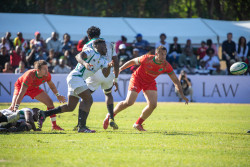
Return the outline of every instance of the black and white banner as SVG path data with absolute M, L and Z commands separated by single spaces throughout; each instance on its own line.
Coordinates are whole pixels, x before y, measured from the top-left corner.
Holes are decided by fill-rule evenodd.
M 198 102 L 219 103 L 250 103 L 250 76 L 207 76 L 193 75 L 187 77 L 191 79 L 193 90 L 193 97 L 194 101 Z M 178 97 L 176 96 L 174 87 L 172 82 L 168 75 L 161 75 L 155 80 L 157 81 L 158 97 L 158 101 L 165 102 L 174 102 L 178 101 Z M 20 75 L 10 74 L 0 74 L 0 102 L 11 102 L 14 90 L 14 85 L 16 81 Z M 113 92 L 114 100 L 117 102 L 125 99 L 130 78 L 131 75 L 121 74 L 118 80 L 119 87 L 119 91 Z M 67 96 L 67 85 L 66 80 L 67 74 L 52 74 L 52 80 L 56 86 L 60 94 Z M 94 101 L 105 101 L 104 95 L 100 87 L 93 95 Z M 55 96 L 49 88 L 46 83 L 40 86 L 43 90 L 49 94 L 53 101 L 57 101 Z M 138 95 L 137 102 L 146 102 L 142 92 Z M 23 100 L 23 102 L 36 102 L 36 100 L 32 100 L 30 97 L 26 96 Z

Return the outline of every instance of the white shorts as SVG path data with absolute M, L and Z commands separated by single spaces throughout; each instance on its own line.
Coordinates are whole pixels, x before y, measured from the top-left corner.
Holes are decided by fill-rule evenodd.
M 76 76 L 68 75 L 67 79 L 68 89 L 68 96 L 74 96 L 79 98 L 81 98 L 77 95 L 88 89 L 88 87 L 84 79 L 81 77 Z
M 115 73 L 114 75 L 113 70 L 110 71 L 110 75 L 106 78 L 104 76 L 102 72 L 102 70 L 98 70 L 94 75 L 86 79 L 86 81 L 88 88 L 92 91 L 93 91 L 97 90 L 100 85 L 103 90 L 110 89 L 113 85 L 113 81 L 115 77 Z

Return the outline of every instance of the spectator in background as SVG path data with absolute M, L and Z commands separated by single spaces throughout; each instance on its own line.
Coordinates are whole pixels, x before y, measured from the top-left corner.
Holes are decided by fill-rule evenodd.
M 30 48 L 33 48 L 34 47 L 37 52 L 38 48 L 42 48 L 44 51 L 46 48 L 46 46 L 43 40 L 41 40 L 41 36 L 40 32 L 36 31 L 34 35 L 35 35 L 35 39 L 32 39 L 30 42 Z
M 22 61 L 19 62 L 19 67 L 15 69 L 15 74 L 25 73 L 25 72 L 29 69 L 25 68 L 25 63 Z
M 234 41 L 232 41 L 232 33 L 228 33 L 227 36 L 227 40 L 223 42 L 222 47 L 222 59 L 226 61 L 227 68 L 229 75 L 230 73 L 229 74 L 230 71 L 230 60 L 234 59 L 235 61 L 236 49 L 236 45 Z
M 206 50 L 207 55 L 201 60 L 204 60 L 206 63 L 206 69 L 210 70 L 210 74 L 215 70 L 217 69 L 214 67 L 214 64 L 220 63 L 220 62 L 217 56 L 214 55 L 214 49 L 210 48 Z
M 140 33 L 136 35 L 136 41 L 133 45 L 133 47 L 139 49 L 139 56 L 146 54 L 149 50 L 150 48 L 148 41 L 142 39 L 142 33 L 141 35 Z
M 26 54 L 26 60 L 28 69 L 29 68 L 33 68 L 34 64 L 34 63 L 36 60 L 36 49 L 34 44 L 33 46 L 32 44 L 31 49 L 28 50 Z
M 122 60 L 123 61 L 128 62 L 126 61 L 130 60 L 130 56 L 126 53 L 126 45 L 125 44 L 121 44 L 119 47 L 119 51 L 117 55 L 118 56 L 118 60 L 119 62 L 121 58 Z
M 6 38 L 4 37 L 1 38 L 0 48 L 5 47 L 8 52 L 10 50 L 10 46 L 6 43 Z
M 208 75 L 210 72 L 211 71 L 206 68 L 206 63 L 202 58 L 199 63 L 199 66 L 197 70 L 196 69 L 196 73 L 200 74 L 201 75 Z
M 180 67 L 185 69 L 189 73 L 195 73 L 195 71 L 197 64 L 197 59 L 195 55 L 193 53 L 193 49 L 191 44 L 191 40 L 189 39 L 188 39 L 182 55 L 179 58 L 179 65 Z
M 73 44 L 71 40 L 70 39 L 70 35 L 67 33 L 66 32 L 63 36 L 62 49 L 63 54 L 66 50 L 69 51 L 70 51 Z
M 16 46 L 20 46 L 22 51 L 26 51 L 25 50 L 28 46 L 27 42 L 23 39 L 23 36 L 21 32 L 19 32 L 18 31 L 17 36 L 14 40 L 13 44 L 16 49 Z
M 15 48 L 15 50 L 13 50 L 10 56 L 10 64 L 12 67 L 12 69 L 14 69 L 18 67 L 19 65 L 20 60 L 21 62 L 22 56 L 21 58 L 21 53 L 22 49 L 21 51 L 21 46 L 17 45 Z
M 178 44 L 178 38 L 176 37 L 173 38 L 174 43 L 170 45 L 169 56 L 171 57 L 172 56 L 176 56 L 177 57 L 182 54 L 182 52 L 180 44 Z
M 3 46 L 0 51 L 0 71 L 1 73 L 4 68 L 5 64 L 5 63 L 10 61 L 10 55 L 8 53 L 8 51 L 7 51 L 5 46 Z
M 77 62 L 75 58 L 71 53 L 71 52 L 67 50 L 64 52 L 64 56 L 65 64 L 71 68 L 72 70 L 74 68 L 77 63 Z
M 178 68 L 179 59 L 179 55 L 180 56 L 182 52 L 180 44 L 176 43 L 178 42 L 178 38 L 176 37 L 173 38 L 174 42 L 174 43 L 170 45 L 170 47 L 169 54 L 167 58 L 170 64 L 171 64 L 174 69 Z
M 167 50 L 167 55 L 169 52 L 169 44 L 165 41 L 167 38 L 166 34 L 162 33 L 161 35 L 160 33 L 160 41 L 155 44 L 155 48 L 158 48 L 160 46 L 164 46 Z
M 135 57 L 139 57 L 139 49 L 135 48 L 134 47 L 132 55 L 132 59 L 137 58 Z M 135 70 L 136 72 L 136 70 L 139 66 L 138 65 L 134 65 L 130 67 L 130 70 L 132 74 Z
M 248 47 L 246 43 L 246 38 L 242 36 L 239 38 L 238 44 L 236 48 L 236 60 L 239 61 L 248 62 L 247 60 L 247 56 L 249 48 Z
M 42 47 L 38 47 L 36 52 L 35 55 L 35 61 L 44 60 L 46 61 L 47 59 L 47 54 L 45 51 L 44 52 Z
M 2 72 L 5 73 L 13 73 L 12 68 L 9 62 L 6 62 L 5 65 L 5 67 Z
M 59 65 L 55 66 L 53 70 L 53 73 L 61 74 L 66 73 L 66 74 L 70 73 L 71 69 L 71 68 L 65 65 L 65 60 L 61 58 L 59 60 Z
M 81 52 L 84 45 L 89 41 L 87 36 L 84 37 L 84 38 L 78 41 L 77 47 L 77 51 L 80 52 Z
M 62 46 L 60 41 L 58 40 L 58 36 L 56 32 L 52 32 L 51 37 L 49 37 L 46 41 L 47 47 L 47 51 L 50 51 L 48 50 L 53 49 L 55 53 L 56 57 L 56 58 L 60 58 L 59 57 L 61 53 Z
M 221 70 L 220 66 L 221 68 L 220 63 L 214 63 L 213 65 L 216 70 L 215 69 L 212 73 L 212 75 L 226 75 L 226 71 L 222 70 Z
M 10 32 L 6 32 L 6 35 L 5 36 L 6 42 L 9 46 L 11 50 L 15 48 L 14 47 L 12 40 L 10 39 L 11 35 L 11 33 Z
M 197 53 L 199 57 L 199 60 L 203 59 L 203 58 L 206 54 L 207 47 L 204 45 L 206 45 L 205 41 L 203 41 L 201 42 L 201 46 L 202 47 L 198 48 Z
M 211 39 L 208 39 L 207 42 L 207 49 L 210 48 L 214 49 L 214 55 L 217 56 L 218 56 L 218 51 L 216 45 L 214 44 L 213 43 Z
M 180 73 L 179 77 L 178 77 L 181 84 L 182 90 L 184 95 L 186 96 L 190 95 L 190 102 L 193 102 L 193 91 L 191 82 L 190 78 L 187 77 L 187 75 L 186 71 L 182 70 Z M 179 97 L 179 102 L 183 101 L 182 100 L 181 96 L 178 90 L 175 88 L 176 95 Z
M 119 51 L 119 47 L 121 44 L 125 44 L 126 47 L 130 46 L 129 45 L 127 42 L 127 38 L 125 36 L 121 36 L 121 40 L 120 40 L 115 43 L 115 49 L 117 54 Z

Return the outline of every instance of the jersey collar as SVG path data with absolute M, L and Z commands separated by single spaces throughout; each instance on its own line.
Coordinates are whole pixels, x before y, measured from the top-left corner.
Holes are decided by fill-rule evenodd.
M 43 77 L 38 77 L 37 71 L 36 69 L 35 74 L 37 78 L 41 78 Z
M 159 64 L 158 65 L 163 63 L 157 63 L 155 60 L 155 55 L 153 59 L 153 60 L 155 64 Z

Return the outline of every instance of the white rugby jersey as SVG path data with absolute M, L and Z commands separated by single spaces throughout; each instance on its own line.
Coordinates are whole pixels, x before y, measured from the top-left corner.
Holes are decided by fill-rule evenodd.
M 96 39 L 103 39 L 105 41 L 107 49 L 106 58 L 108 61 L 109 62 L 113 61 L 112 60 L 113 55 L 114 56 L 118 56 L 117 55 L 115 51 L 114 45 L 111 43 L 102 38 L 95 38 L 91 39 L 88 43 L 85 44 L 82 50 L 84 50 L 86 48 L 92 48 L 93 50 L 93 44 Z
M 103 56 L 102 56 L 97 52 L 93 49 L 89 47 L 83 49 L 83 52 L 86 53 L 87 57 L 84 61 L 92 65 L 91 68 L 91 70 L 87 70 L 84 65 L 83 65 L 80 63 L 78 63 L 74 70 L 71 71 L 69 75 L 74 76 L 83 77 L 85 79 L 93 75 L 100 69 L 106 68 L 108 67 L 108 63 L 107 59 Z

